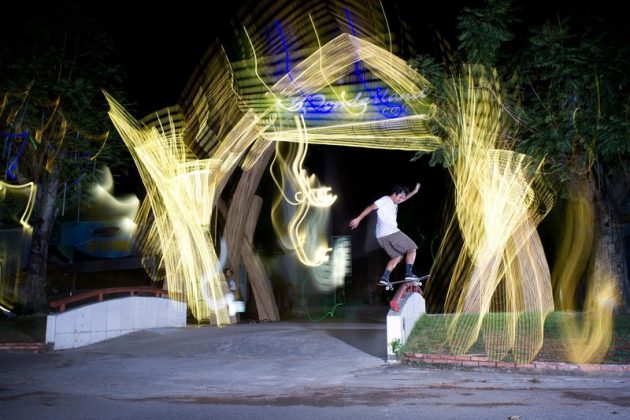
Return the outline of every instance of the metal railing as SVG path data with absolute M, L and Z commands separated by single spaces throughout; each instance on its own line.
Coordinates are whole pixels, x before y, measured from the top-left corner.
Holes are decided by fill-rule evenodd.
M 151 295 L 157 297 L 161 297 L 168 294 L 169 291 L 149 286 L 137 286 L 135 287 L 120 287 L 101 289 L 89 291 L 49 302 L 51 308 L 60 310 L 58 312 L 64 312 L 68 304 L 85 301 L 96 297 L 98 302 L 103 301 L 106 295 L 119 294 L 129 294 L 129 296 L 144 295 Z

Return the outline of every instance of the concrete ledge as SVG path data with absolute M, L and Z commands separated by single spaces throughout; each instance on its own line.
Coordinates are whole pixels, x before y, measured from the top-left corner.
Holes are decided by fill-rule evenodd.
M 540 372 L 549 373 L 553 372 L 562 373 L 600 373 L 630 375 L 630 365 L 602 364 L 578 364 L 555 362 L 540 362 L 534 361 L 527 364 L 521 364 L 491 360 L 489 357 L 469 355 L 456 356 L 406 352 L 404 355 L 404 361 L 426 364 L 430 364 L 452 366 L 459 366 L 468 368 L 483 367 L 497 368 L 500 370 L 514 370 L 528 372 Z
M 171 327 L 186 327 L 187 308 L 186 303 L 164 298 L 134 296 L 105 301 L 83 306 L 61 313 L 49 315 L 47 319 L 46 332 L 46 345 L 50 348 L 56 350 L 80 347 L 139 330 L 150 328 Z
M 400 311 L 395 311 L 394 309 L 390 309 L 387 315 L 387 354 L 388 360 L 394 360 L 396 357 L 394 350 L 391 344 L 397 340 L 403 345 L 405 344 L 415 324 L 421 315 L 425 313 L 425 300 L 419 293 L 416 292 L 407 294 L 398 300 Z

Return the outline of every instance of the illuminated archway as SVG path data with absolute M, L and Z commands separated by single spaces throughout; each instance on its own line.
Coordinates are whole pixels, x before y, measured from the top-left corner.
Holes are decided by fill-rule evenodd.
M 396 55 L 356 35 L 351 24 L 352 34 L 344 33 L 319 46 L 293 65 L 288 54 L 269 63 L 256 57 L 256 43 L 249 38 L 253 60 L 231 64 L 218 47 L 203 59 L 207 66 L 197 74 L 199 82 L 187 86 L 185 103 L 137 123 L 110 95 L 111 118 L 134 157 L 148 193 L 143 209 L 144 249 L 159 251 L 170 294 L 186 299 L 195 317 L 219 324 L 230 323 L 226 284 L 221 272 L 222 261 L 247 254 L 245 265 L 259 283 L 256 300 L 272 300 L 270 287 L 251 249 L 251 237 L 259 206 L 252 206 L 253 194 L 274 144 L 297 144 L 297 149 L 287 158 L 275 153 L 282 162 L 282 178 L 290 181 L 292 191 L 284 198 L 297 207 L 287 230 L 288 243 L 306 265 L 321 265 L 330 249 L 326 245 L 309 248 L 304 243 L 310 229 L 302 223 L 311 208 L 331 205 L 335 196 L 301 168 L 307 143 L 369 148 L 431 152 L 438 148 L 447 148 L 453 158 L 450 170 L 456 187 L 455 214 L 450 226 L 458 226 L 464 243 L 456 258 L 446 306 L 454 315 L 449 327 L 449 342 L 454 353 L 466 352 L 486 327 L 487 353 L 499 359 L 512 349 L 516 361 L 530 361 L 540 350 L 545 317 L 553 308 L 550 274 L 536 227 L 553 204 L 554 196 L 542 185 L 537 168 L 529 157 L 501 147 L 506 127 L 497 81 L 491 76 L 472 77 L 470 73 L 452 88 L 450 119 L 445 120 L 448 144 L 428 130 L 426 123 L 437 111 L 427 98 L 431 85 Z M 237 165 L 244 173 L 232 203 L 223 212 L 231 229 L 226 229 L 228 256 L 215 255 L 215 238 L 210 230 L 214 209 L 224 207 L 218 198 Z M 261 76 L 260 68 L 284 67 L 284 75 L 271 84 Z M 241 72 L 248 71 L 250 84 L 244 87 L 235 84 L 233 65 Z M 499 299 L 506 316 L 485 318 Z M 277 319 L 277 310 L 271 305 L 265 309 L 268 319 Z M 199 160 L 191 151 L 191 143 L 207 157 Z M 278 37 L 284 46 L 285 36 L 278 24 Z M 218 131 L 208 128 L 220 121 Z

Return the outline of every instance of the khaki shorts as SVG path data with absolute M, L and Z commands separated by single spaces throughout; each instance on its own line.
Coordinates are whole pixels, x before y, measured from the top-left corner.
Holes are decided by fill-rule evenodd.
M 400 231 L 398 231 L 384 237 L 376 238 L 379 244 L 386 252 L 391 258 L 401 257 L 406 254 L 406 252 L 413 249 L 417 249 L 417 246 L 407 235 Z

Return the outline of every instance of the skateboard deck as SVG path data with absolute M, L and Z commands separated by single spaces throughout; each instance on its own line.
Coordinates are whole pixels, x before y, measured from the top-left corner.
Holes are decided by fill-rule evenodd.
M 379 286 L 385 287 L 386 290 L 393 290 L 393 286 L 397 284 L 406 283 L 412 283 L 416 286 L 422 286 L 425 281 L 431 276 L 427 275 L 423 275 L 425 276 L 421 276 L 418 280 L 403 280 L 392 282 L 389 283 L 385 285 L 379 284 Z

